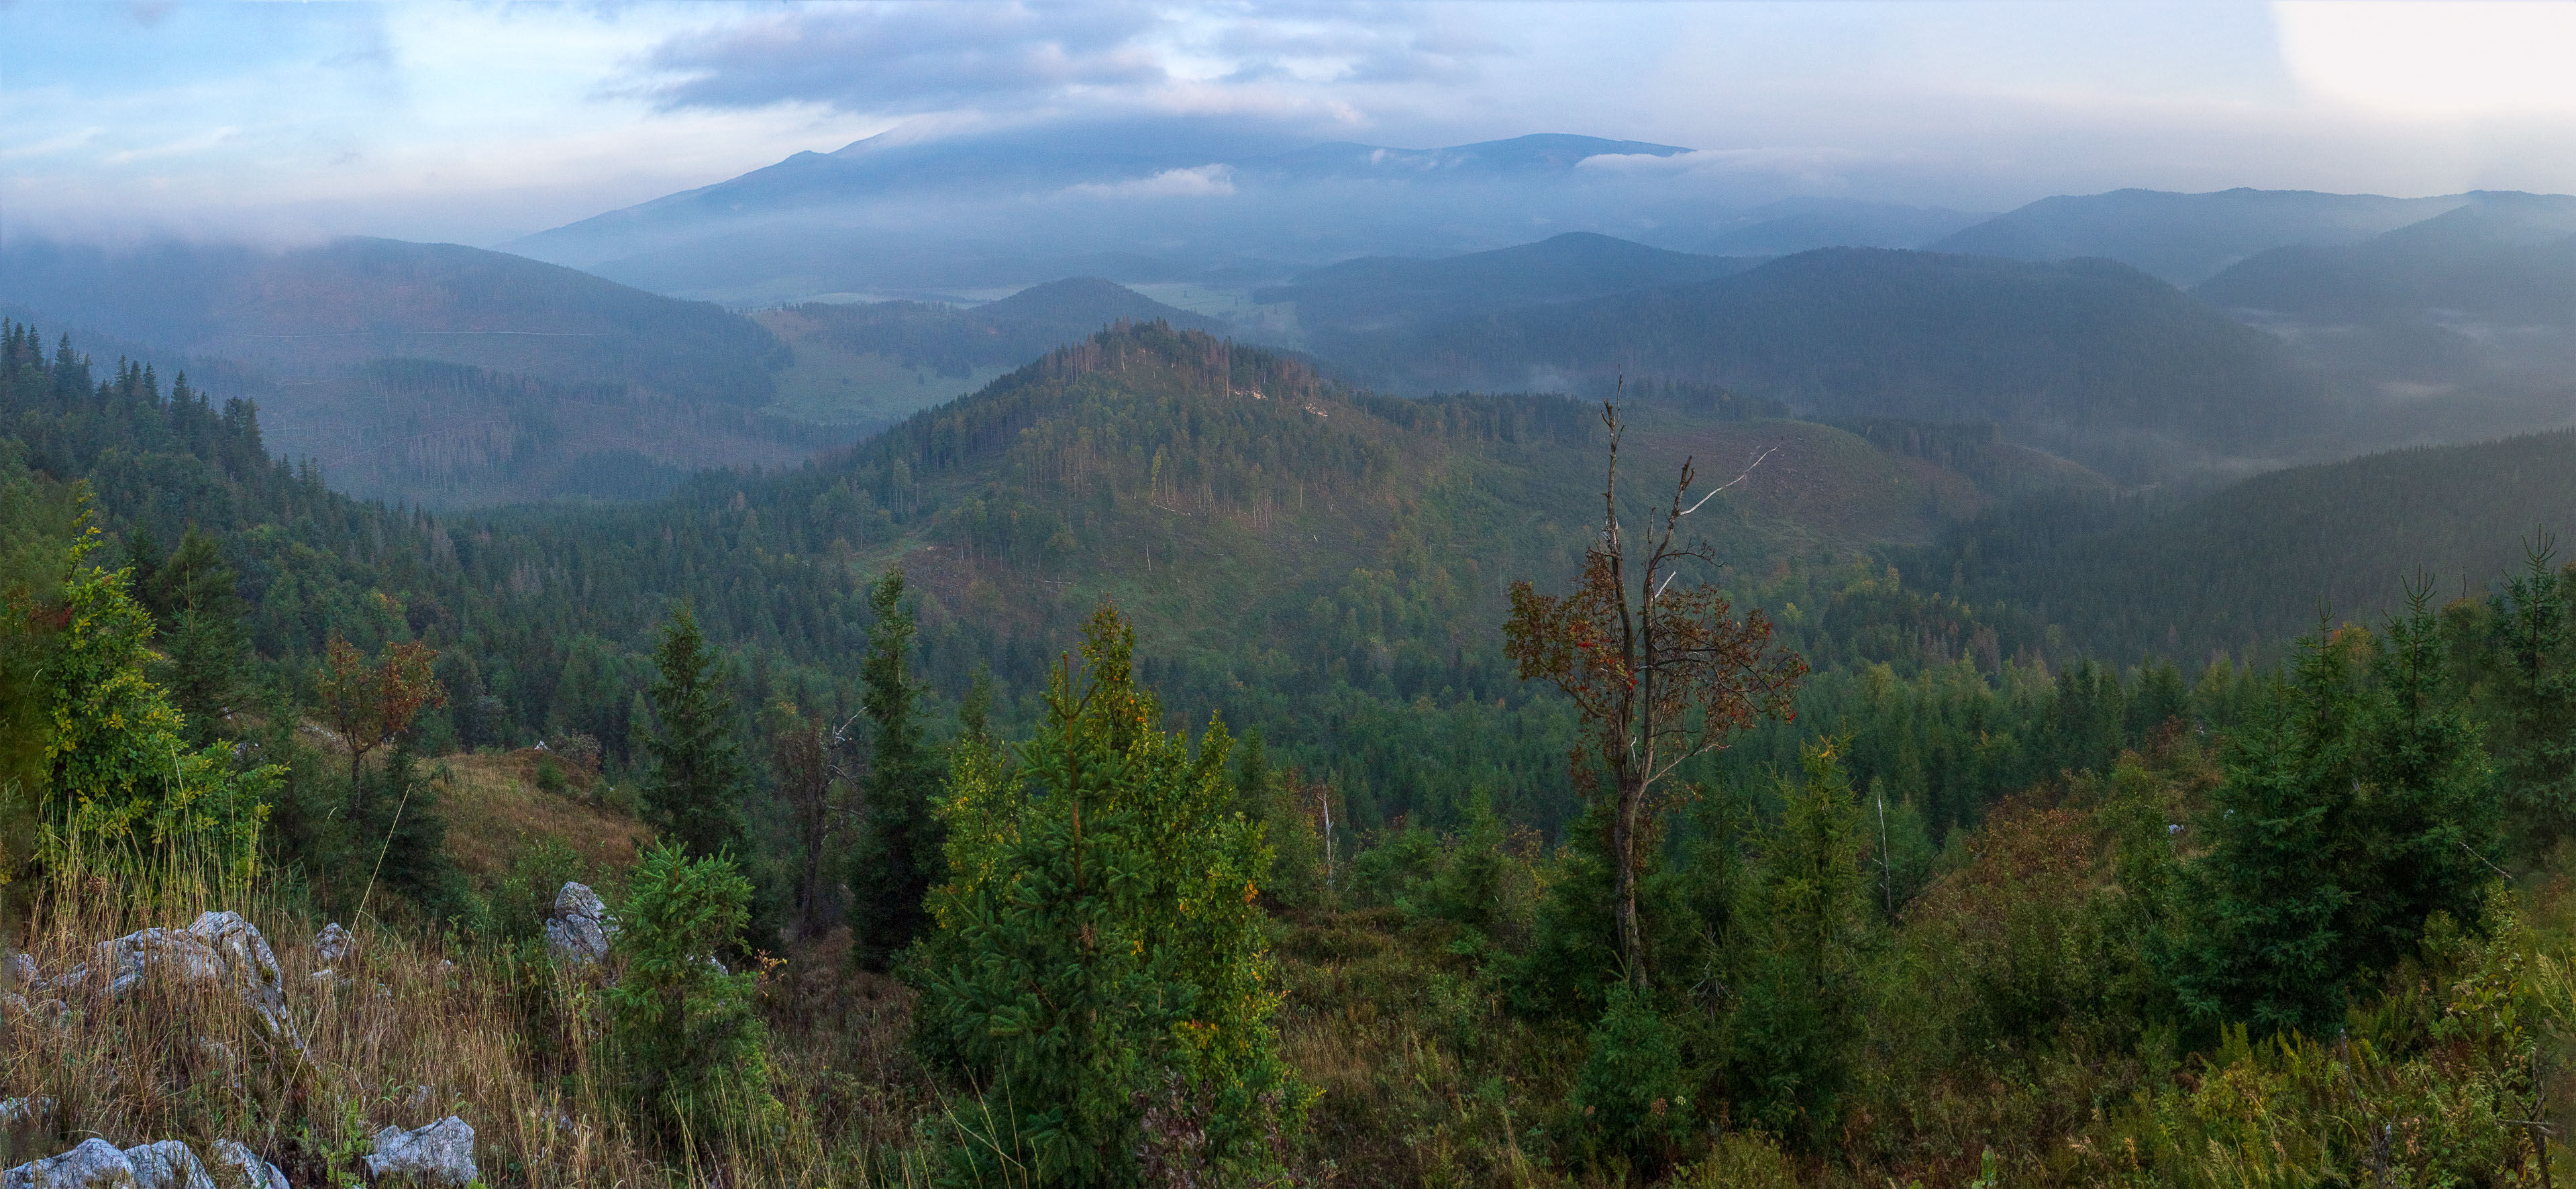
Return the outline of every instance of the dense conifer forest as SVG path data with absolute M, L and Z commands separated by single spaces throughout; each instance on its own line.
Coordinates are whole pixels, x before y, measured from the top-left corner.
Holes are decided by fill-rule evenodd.
M 1624 387 L 1613 495 L 1602 406 L 1550 395 L 1386 396 L 1328 378 L 1307 361 L 1152 322 L 1118 324 L 869 439 L 784 469 L 698 471 L 659 499 L 446 513 L 346 497 L 265 447 L 258 410 L 12 322 L 0 336 L 0 929 L 30 960 L 6 974 L 0 1165 L 52 1154 L 82 1134 L 254 1137 L 295 1184 L 341 1184 L 386 1143 L 373 1125 L 468 1119 L 484 1184 L 1376 1185 L 2528 1184 L 2559 1173 L 2576 942 L 2576 571 L 2540 522 L 2568 508 L 2564 433 L 2276 472 L 2186 503 L 2110 493 L 2102 476 L 2004 441 L 1992 424 L 1803 420 L 1690 373 Z M 287 970 L 272 1010 L 91 990 L 70 972 L 93 942 L 208 909 L 254 917 Z M 2215 433 L 2249 432 L 2300 399 L 2283 380 Z M 2077 288 L 2127 285 L 2084 264 L 2051 275 Z

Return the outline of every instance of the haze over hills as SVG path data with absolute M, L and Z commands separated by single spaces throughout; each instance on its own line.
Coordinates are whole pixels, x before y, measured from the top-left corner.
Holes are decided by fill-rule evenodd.
M 2442 214 L 2346 246 L 2277 248 L 2237 264 L 2195 287 L 2202 298 L 2261 317 L 2324 323 L 2390 324 L 2427 321 L 2511 326 L 2576 325 L 2576 196 L 2478 192 Z
M 2001 507 L 1909 563 L 1922 580 L 1980 604 L 2002 600 L 2060 626 L 2098 656 L 2129 657 L 2153 653 L 2200 663 L 2219 650 L 2241 659 L 2279 656 L 2288 640 L 2317 628 L 2319 618 L 2376 626 L 2382 616 L 2402 608 L 2408 581 L 2429 580 L 2437 604 L 2484 591 L 2495 576 L 2521 568 L 2524 547 L 2546 534 L 2563 543 L 2576 540 L 2576 431 L 2561 430 L 2466 445 L 2409 449 L 2271 472 L 2182 505 L 2079 499 Z
M 1994 217 L 1944 208 L 1834 198 L 1798 197 L 1767 203 L 1725 218 L 1704 229 L 1658 228 L 1642 238 L 1691 251 L 1722 256 L 1777 256 L 1825 247 L 1919 248 Z
M 808 303 L 755 312 L 751 316 L 792 346 L 796 362 L 779 374 L 779 412 L 821 422 L 884 425 L 918 410 L 969 393 L 1065 344 L 1077 343 L 1113 323 L 1163 322 L 1177 329 L 1219 331 L 1222 323 L 1154 300 L 1106 280 L 1084 276 L 1039 285 L 977 307 L 910 301 L 841 304 Z
M 2251 255 L 2282 246 L 2346 244 L 2416 222 L 2462 204 L 2462 196 L 2404 199 L 2376 196 L 2240 188 L 2212 193 L 2190 194 L 2137 189 L 2042 199 L 1927 244 L 1929 250 L 2037 261 L 2098 257 L 2122 261 L 2178 285 L 2192 285 Z
M 685 473 L 705 466 L 783 465 L 848 436 L 763 413 L 777 396 L 773 372 L 792 356 L 769 330 L 724 309 L 645 293 L 570 269 L 476 248 L 355 238 L 292 251 L 168 243 L 122 252 L 17 241 L 0 248 L 0 294 L 41 328 L 96 327 L 187 363 L 217 395 L 251 397 L 261 405 L 268 446 L 283 455 L 317 462 L 341 491 L 443 507 L 547 498 L 636 498 L 666 491 Z
M 290 251 L 166 242 L 123 251 L 14 240 L 0 247 L 0 298 L 54 319 L 169 349 L 228 358 L 299 378 L 382 357 L 424 358 L 565 382 L 638 385 L 682 399 L 757 407 L 772 396 L 769 368 L 782 361 L 778 342 L 763 329 L 721 308 L 642 292 L 579 271 L 474 247 L 356 238 Z
M 1421 331 L 1354 335 L 1328 357 L 1359 379 L 1398 391 L 1555 389 L 1600 392 L 1618 374 L 1720 385 L 1815 415 L 2002 422 L 2008 431 L 2134 478 L 2159 469 L 2174 451 L 2269 451 L 2326 407 L 2326 391 L 2292 367 L 2283 345 L 2135 269 L 2100 259 L 2043 264 L 1922 252 L 1830 248 L 1788 257 L 1716 281 L 1450 321 Z
M 1290 284 L 1256 291 L 1257 303 L 1293 303 L 1299 324 L 1310 336 L 1421 327 L 1443 319 L 1693 283 L 1743 272 L 1761 260 L 1677 253 L 1593 233 L 1566 233 L 1537 243 L 1443 258 L 1363 257 L 1303 273 Z

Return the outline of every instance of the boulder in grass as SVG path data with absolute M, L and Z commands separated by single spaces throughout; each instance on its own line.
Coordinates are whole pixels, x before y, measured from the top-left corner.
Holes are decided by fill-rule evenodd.
M 584 965 L 602 962 L 608 955 L 611 941 L 617 933 L 617 924 L 598 895 L 591 888 L 576 882 L 567 882 L 560 890 L 551 915 L 544 926 L 549 952 L 558 960 Z
M 53 1099 L 42 1097 L 14 1097 L 0 1101 L 0 1128 L 13 1128 L 27 1125 L 41 1121 L 51 1116 L 55 1103 Z
M 381 1129 L 374 1137 L 375 1152 L 364 1158 L 370 1176 L 378 1181 L 420 1186 L 464 1187 L 479 1179 L 474 1159 L 474 1130 L 459 1117 L 450 1116 L 435 1123 L 407 1132 L 391 1127 Z
M 0 1187 L 7 1189 L 137 1189 L 138 1183 L 133 1166 L 122 1151 L 103 1139 L 92 1138 L 57 1156 L 21 1165 L 0 1174 Z
M 210 983 L 230 989 L 260 1019 L 271 1039 L 299 1051 L 303 1046 L 283 997 L 283 981 L 275 956 L 259 930 L 236 912 L 206 912 L 186 930 L 146 929 L 93 946 L 94 964 L 104 975 L 104 993 L 114 997 L 129 993 L 149 977 L 168 977 L 183 981 Z M 64 977 L 65 985 L 90 982 L 89 966 Z
M 355 937 L 336 921 L 328 924 L 316 937 L 314 952 L 317 961 L 328 967 L 338 967 L 354 949 Z
M 210 1148 L 211 1170 L 217 1189 L 292 1189 L 282 1171 L 237 1141 L 225 1139 L 216 1141 Z
M 24 987 L 34 987 L 41 981 L 38 968 L 31 956 L 24 953 L 9 953 L 4 961 L 0 961 L 0 985 L 13 984 Z
M 215 1189 L 214 1182 L 194 1152 L 182 1141 L 167 1140 L 125 1149 L 124 1154 L 132 1168 L 137 1189 Z

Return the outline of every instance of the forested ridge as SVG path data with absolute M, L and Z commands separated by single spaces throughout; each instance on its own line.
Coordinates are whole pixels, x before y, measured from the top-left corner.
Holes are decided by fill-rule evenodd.
M 221 1093 L 157 1098 L 69 1079 L 148 1021 L 8 1008 L 10 1091 L 50 1096 L 55 1128 L 226 1128 L 261 1111 L 304 1121 L 271 1145 L 302 1184 L 353 1168 L 382 1085 L 430 1085 L 488 1132 L 490 1183 L 809 1183 L 1690 1185 L 2520 1183 L 2558 1152 L 2524 1125 L 2568 1101 L 2552 1048 L 2576 1015 L 2564 892 L 2576 811 L 2576 567 L 2488 521 L 2546 491 L 2563 435 L 2279 473 L 2174 510 L 2001 446 L 1992 427 L 1795 422 L 1705 385 L 1645 385 L 1606 430 L 1601 407 L 1550 396 L 1385 397 L 1327 379 L 1302 361 L 1154 323 L 1117 325 L 858 445 L 775 473 L 702 471 L 661 500 L 450 516 L 348 499 L 263 448 L 257 410 L 12 324 L 0 343 L 1 673 L 14 716 L 42 707 L 44 749 L 4 757 L 10 918 L 49 981 L 106 925 L 247 896 L 274 933 L 352 921 L 381 995 L 297 981 L 315 1076 L 253 1062 Z M 2483 533 L 2465 593 L 2422 585 L 2327 623 L 2272 619 L 2282 586 L 2385 572 L 2390 557 Z M 599 885 L 624 929 L 599 944 L 612 983 L 563 964 L 564 880 Z M 2207 568 L 2101 586 L 2190 530 L 2215 549 Z M 1663 585 L 1626 589 L 1614 559 L 1651 582 L 1656 524 L 1704 542 Z M 200 1085 L 203 1051 L 154 1042 L 134 1076 Z M 2343 516 L 2256 533 L 2251 509 Z M 2424 468 L 2462 481 L 2464 502 L 2427 501 Z M 1631 613 L 1674 633 L 1659 647 L 1616 626 Z M 1615 441 L 1620 476 L 1604 532 L 1603 459 Z M 433 1017 L 473 1021 L 439 1044 L 413 1036 Z

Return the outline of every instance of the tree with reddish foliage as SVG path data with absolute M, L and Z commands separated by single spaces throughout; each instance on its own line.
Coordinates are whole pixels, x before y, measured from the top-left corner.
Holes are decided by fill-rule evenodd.
M 1526 580 L 1513 583 L 1505 649 L 1523 680 L 1545 679 L 1572 698 L 1584 727 L 1570 762 L 1577 787 L 1588 797 L 1611 794 L 1607 849 L 1613 865 L 1615 922 L 1626 980 L 1643 989 L 1647 976 L 1636 894 L 1641 827 L 1691 789 L 1668 781 L 1683 761 L 1725 746 L 1729 737 L 1766 716 L 1793 717 L 1790 694 L 1808 667 L 1795 653 L 1770 650 L 1770 625 L 1759 609 L 1732 619 L 1730 601 L 1708 582 L 1677 583 L 1688 563 L 1715 564 L 1707 544 L 1677 540 L 1681 521 L 1753 470 L 1692 500 L 1696 467 L 1685 460 L 1669 506 L 1655 516 L 1636 551 L 1626 541 L 1618 508 L 1617 469 L 1623 418 L 1615 400 L 1604 404 L 1603 420 L 1611 435 L 1602 528 L 1573 591 L 1563 596 L 1539 595 Z
M 345 640 L 335 635 L 327 641 L 324 668 L 317 686 L 322 710 L 349 750 L 352 789 L 358 785 L 365 756 L 409 730 L 416 715 L 425 708 L 446 705 L 446 690 L 433 674 L 436 651 L 418 642 L 389 643 L 372 662 Z

